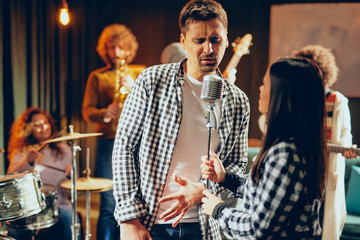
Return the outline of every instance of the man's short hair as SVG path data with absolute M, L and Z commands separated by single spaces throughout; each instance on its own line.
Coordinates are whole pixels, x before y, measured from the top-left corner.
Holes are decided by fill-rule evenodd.
M 179 18 L 179 26 L 182 34 L 186 34 L 189 24 L 198 21 L 204 21 L 218 18 L 225 28 L 226 30 L 228 27 L 228 21 L 226 12 L 221 5 L 221 4 L 213 0 L 191 0 L 182 8 Z

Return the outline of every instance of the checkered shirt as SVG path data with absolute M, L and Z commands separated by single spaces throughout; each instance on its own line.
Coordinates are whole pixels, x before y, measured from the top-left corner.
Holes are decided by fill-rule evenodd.
M 290 142 L 280 142 L 269 149 L 269 151 L 260 168 L 260 178 L 259 182 L 255 184 L 248 178 L 246 184 L 237 189 L 241 189 L 244 195 L 244 211 L 227 207 L 225 207 L 217 217 L 222 228 L 227 232 L 235 239 L 313 239 L 321 234 L 321 228 L 319 222 L 319 212 L 321 204 L 320 200 L 316 199 L 312 199 L 307 196 L 307 189 L 304 185 L 304 180 L 306 176 L 305 166 L 306 162 L 305 159 L 300 159 L 297 153 L 296 146 Z
M 180 63 L 176 63 L 153 66 L 144 70 L 137 80 L 126 100 L 119 122 L 113 150 L 112 165 L 113 169 L 114 191 L 116 206 L 114 215 L 118 223 L 136 218 L 139 218 L 143 225 L 150 231 L 159 209 L 159 199 L 162 195 L 177 139 L 182 118 L 182 86 L 185 82 L 183 65 L 186 59 Z M 217 151 L 225 166 L 226 170 L 240 175 L 244 172 L 247 161 L 247 143 L 250 108 L 248 99 L 244 92 L 224 79 L 222 95 L 222 113 L 218 130 L 220 141 L 220 145 Z M 208 239 L 221 239 L 218 221 L 210 218 L 209 223 Z M 216 183 L 210 183 L 209 191 L 218 194 L 224 189 Z M 204 234 L 204 214 L 199 209 L 201 227 Z M 222 76 L 218 69 L 218 74 Z

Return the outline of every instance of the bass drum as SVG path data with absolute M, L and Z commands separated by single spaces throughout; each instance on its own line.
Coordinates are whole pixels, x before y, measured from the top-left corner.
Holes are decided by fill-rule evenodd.
M 0 221 L 10 221 L 30 216 L 36 214 L 45 209 L 46 205 L 45 200 L 45 196 L 41 193 L 40 189 L 41 185 L 41 181 L 38 172 L 34 171 L 32 172 L 28 172 L 11 174 L 0 177 Z
M 41 192 L 45 195 L 46 199 L 46 208 L 38 214 L 34 215 L 11 222 L 7 223 L 13 228 L 33 230 L 37 230 L 50 227 L 54 225 L 57 221 L 58 217 L 58 210 L 56 204 L 58 197 L 56 189 L 53 185 L 44 184 L 41 188 Z
M 0 240 L 17 240 L 8 236 L 0 235 Z

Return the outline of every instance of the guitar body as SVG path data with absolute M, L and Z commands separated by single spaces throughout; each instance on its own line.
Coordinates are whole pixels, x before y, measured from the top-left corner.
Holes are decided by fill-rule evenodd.
M 224 72 L 223 71 L 223 76 L 229 80 L 229 82 L 234 83 L 236 79 L 236 68 L 242 56 L 250 53 L 249 50 L 250 45 L 251 47 L 252 41 L 252 36 L 251 34 L 247 34 L 242 38 L 237 38 L 232 44 L 234 52 L 234 54 L 231 59 Z

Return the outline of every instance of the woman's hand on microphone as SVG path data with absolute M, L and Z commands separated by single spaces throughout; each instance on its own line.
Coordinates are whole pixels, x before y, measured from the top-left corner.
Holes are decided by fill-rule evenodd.
M 208 160 L 208 156 L 202 156 L 201 158 L 202 162 L 201 167 L 202 178 L 204 179 L 208 179 L 214 182 L 218 183 L 224 180 L 226 173 L 225 169 L 222 163 L 217 155 L 211 150 L 210 151 L 210 161 Z
M 204 196 L 201 201 L 203 202 L 202 206 L 201 206 L 205 214 L 211 217 L 214 209 L 219 203 L 224 203 L 224 201 L 210 192 L 210 191 L 206 189 L 202 192 Z

